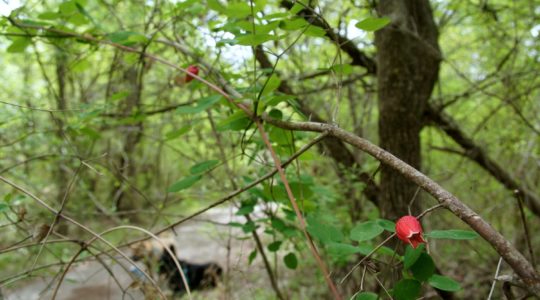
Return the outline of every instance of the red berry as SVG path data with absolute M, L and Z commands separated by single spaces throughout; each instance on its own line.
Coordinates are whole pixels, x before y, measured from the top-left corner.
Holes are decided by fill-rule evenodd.
M 187 74 L 186 75 L 184 82 L 187 83 L 193 80 L 194 78 L 193 76 L 189 74 L 190 73 L 195 75 L 198 75 L 199 71 L 199 69 L 198 67 L 194 65 L 191 65 L 186 69 L 189 73 Z
M 413 216 L 405 216 L 399 219 L 396 223 L 396 228 L 395 226 L 397 237 L 404 242 L 410 244 L 414 249 L 421 243 L 426 243 L 422 235 L 423 231 L 421 225 L 417 219 Z

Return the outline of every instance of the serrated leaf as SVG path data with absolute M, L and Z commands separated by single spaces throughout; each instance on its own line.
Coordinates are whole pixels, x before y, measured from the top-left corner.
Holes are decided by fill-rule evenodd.
M 283 258 L 284 260 L 285 265 L 290 269 L 296 269 L 298 265 L 298 261 L 296 256 L 294 253 L 290 252 Z
M 200 180 L 203 177 L 200 175 L 191 175 L 171 185 L 167 191 L 171 193 L 177 192 L 190 187 Z
M 461 286 L 460 286 L 459 282 L 453 280 L 453 279 L 443 276 L 435 274 L 430 278 L 429 277 L 428 283 L 433 287 L 441 290 L 453 292 L 461 290 Z
M 432 259 L 428 253 L 422 252 L 418 259 L 416 261 L 410 268 L 410 270 L 413 274 L 414 278 L 422 282 L 427 280 L 434 274 L 435 270 L 435 265 Z
M 382 233 L 385 230 L 374 221 L 369 221 L 362 223 L 358 224 L 351 230 L 350 235 L 350 239 L 357 241 L 365 241 L 370 240 L 376 237 Z
M 193 175 L 204 173 L 218 165 L 221 162 L 218 160 L 209 160 L 202 162 L 194 165 L 194 166 L 191 167 L 190 172 Z
M 412 279 L 403 279 L 397 283 L 394 287 L 392 294 L 393 294 L 393 299 L 398 300 L 416 300 L 421 291 L 421 284 L 419 281 Z
M 405 250 L 404 261 L 404 269 L 407 269 L 413 265 L 417 260 L 420 256 L 424 250 L 424 244 L 420 244 L 416 249 L 413 248 L 409 245 L 408 244 Z
M 476 232 L 467 230 L 436 230 L 430 232 L 426 234 L 425 233 L 426 237 L 437 239 L 444 239 L 465 240 L 470 240 L 474 239 L 478 237 L 478 235 Z
M 391 20 L 389 18 L 385 17 L 379 18 L 369 17 L 355 24 L 355 27 L 367 31 L 376 31 L 384 27 L 388 24 L 389 24 Z
M 275 241 L 268 245 L 268 247 L 267 247 L 270 252 L 274 252 L 278 251 L 282 243 L 282 241 Z

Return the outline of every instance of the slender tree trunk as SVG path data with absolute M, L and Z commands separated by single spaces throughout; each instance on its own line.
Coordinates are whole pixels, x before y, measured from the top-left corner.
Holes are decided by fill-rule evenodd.
M 422 117 L 438 75 L 439 66 L 441 58 L 437 39 L 438 35 L 437 28 L 433 20 L 432 12 L 428 0 L 399 1 L 395 0 L 381 0 L 377 7 L 379 14 L 391 18 L 391 24 L 375 33 L 375 41 L 378 51 L 378 67 L 377 71 L 379 107 L 379 134 L 381 147 L 387 150 L 419 170 L 421 163 L 420 132 L 423 126 Z M 416 185 L 411 183 L 389 167 L 381 166 L 381 177 L 379 206 L 384 217 L 391 219 L 395 219 L 408 213 L 408 206 L 417 191 Z M 416 199 L 412 207 L 412 213 L 418 213 L 420 200 Z

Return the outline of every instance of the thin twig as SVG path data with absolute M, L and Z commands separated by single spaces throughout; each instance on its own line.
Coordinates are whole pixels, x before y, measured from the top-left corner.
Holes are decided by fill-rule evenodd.
M 498 276 L 501 266 L 503 259 L 504 258 L 500 257 L 497 266 L 496 271 L 494 277 L 489 294 L 488 295 L 487 300 L 490 300 L 493 294 L 496 284 Z

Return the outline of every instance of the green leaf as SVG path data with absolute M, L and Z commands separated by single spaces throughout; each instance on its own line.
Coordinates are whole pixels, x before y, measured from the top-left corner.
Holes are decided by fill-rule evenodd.
M 264 100 L 264 104 L 267 106 L 275 106 L 280 103 L 285 101 L 286 102 L 290 101 L 295 99 L 295 97 L 291 95 L 273 95 L 275 96 L 271 96 Z
M 14 39 L 11 45 L 7 48 L 7 52 L 12 53 L 19 53 L 24 52 L 25 49 L 31 44 L 31 40 L 30 38 L 22 37 L 23 38 L 18 38 Z
M 369 17 L 357 23 L 356 24 L 355 26 L 360 29 L 367 31 L 376 31 L 384 27 L 388 24 L 389 24 L 391 20 L 389 18 L 385 17 L 379 18 Z
M 86 16 L 80 13 L 76 13 L 74 14 L 73 14 L 66 20 L 70 23 L 77 26 L 84 25 L 89 23 L 89 21 L 86 17 Z
M 242 227 L 243 232 L 245 233 L 249 233 L 253 231 L 257 228 L 256 224 L 252 221 L 247 221 Z
M 350 255 L 362 252 L 359 248 L 349 244 L 339 243 L 329 243 L 327 247 L 329 254 L 334 257 L 339 258 L 345 258 Z
M 52 20 L 56 19 L 60 17 L 60 13 L 59 15 L 58 13 L 49 11 L 50 12 L 45 12 L 38 15 L 38 18 L 44 20 Z
M 190 172 L 193 175 L 201 174 L 206 172 L 218 165 L 221 162 L 218 160 L 208 160 L 203 162 L 202 162 L 195 165 L 191 167 Z
M 357 294 L 354 300 L 375 300 L 379 299 L 379 296 L 377 294 L 369 292 L 364 292 Z
M 177 138 L 190 131 L 192 127 L 190 125 L 186 125 L 177 130 L 173 130 L 165 134 L 166 140 L 172 140 Z
M 426 234 L 425 233 L 426 237 L 437 239 L 444 239 L 465 240 L 470 240 L 474 239 L 478 237 L 478 235 L 476 232 L 467 230 L 436 230 L 431 232 Z
M 247 116 L 246 116 L 244 112 L 240 111 L 218 123 L 216 127 L 218 131 L 233 130 L 244 130 L 251 123 L 251 119 Z
M 116 31 L 118 32 L 114 32 L 107 35 L 108 38 L 111 42 L 123 45 L 128 46 L 143 42 L 146 42 L 147 40 L 145 36 L 139 33 L 130 31 Z
M 326 31 L 323 28 L 315 26 L 309 26 L 304 32 L 305 35 L 313 37 L 323 37 L 326 35 Z
M 177 192 L 190 187 L 200 180 L 203 177 L 200 175 L 191 175 L 171 185 L 167 191 L 171 193 Z
M 230 3 L 223 11 L 224 14 L 231 18 L 237 18 L 239 19 L 244 18 L 251 15 L 251 9 L 250 5 L 244 2 L 238 2 L 234 3 Z
M 280 86 L 281 82 L 281 81 L 278 76 L 274 73 L 273 73 L 268 80 L 265 86 L 263 91 L 261 91 L 261 96 L 263 96 L 267 95 L 275 90 Z
M 376 223 L 385 230 L 391 232 L 395 232 L 395 223 L 389 220 L 383 219 L 375 219 Z
M 239 35 L 235 37 L 236 40 L 238 45 L 251 46 L 256 46 L 264 43 L 268 41 L 273 40 L 277 38 L 277 36 L 268 34 L 246 34 L 244 35 Z
M 414 278 L 420 281 L 425 281 L 429 279 L 433 275 L 435 271 L 435 265 L 432 259 L 428 253 L 422 252 L 418 259 L 416 261 L 410 268 L 410 269 L 413 274 Z
M 267 247 L 270 252 L 274 252 L 278 251 L 282 243 L 282 241 L 276 241 L 268 245 L 268 247 Z
M 294 253 L 290 252 L 284 258 L 284 262 L 286 266 L 290 269 L 296 269 L 298 265 L 298 261 L 296 256 Z
M 251 264 L 256 257 L 257 255 L 257 251 L 256 249 L 252 251 L 249 255 L 248 260 L 248 264 L 251 265 Z
M 309 215 L 307 218 L 308 227 L 307 225 L 307 230 L 314 238 L 318 239 L 321 243 L 326 244 L 332 242 L 341 242 L 343 239 L 343 235 L 341 231 L 337 228 L 329 224 L 324 223 Z
M 279 27 L 284 30 L 288 30 L 292 31 L 297 30 L 304 28 L 310 24 L 303 18 L 301 17 L 296 17 L 290 20 L 284 20 L 279 23 Z
M 0 212 L 3 212 L 8 210 L 9 206 L 8 204 L 4 203 L 0 203 Z
M 430 278 L 429 277 L 428 283 L 433 287 L 441 290 L 448 291 L 452 292 L 461 290 L 461 287 L 459 283 L 450 278 L 443 276 L 435 274 Z
M 376 237 L 381 234 L 385 230 L 380 226 L 378 225 L 376 221 L 370 221 L 358 224 L 351 230 L 350 235 L 350 239 L 357 241 L 365 241 L 370 240 Z
M 205 97 L 198 100 L 195 106 L 181 106 L 177 108 L 176 112 L 180 114 L 194 114 L 202 112 L 211 107 L 216 103 L 220 101 L 222 96 L 220 95 L 213 95 L 211 96 Z
M 271 224 L 272 228 L 276 229 L 276 230 L 281 232 L 287 228 L 286 224 L 280 219 L 276 217 L 272 217 L 271 220 Z
M 419 281 L 412 279 L 403 279 L 397 283 L 394 288 L 392 293 L 393 295 L 393 299 L 398 300 L 415 300 L 421 292 L 421 284 Z
M 304 5 L 299 2 L 294 1 L 296 2 L 295 3 L 291 9 L 290 8 L 289 13 L 295 15 L 304 9 L 305 9 Z
M 236 213 L 236 215 L 247 215 L 254 211 L 254 206 L 256 205 L 252 204 L 245 204 L 240 207 Z
M 424 249 L 424 244 L 421 244 L 415 249 L 409 245 L 406 246 L 404 258 L 404 269 L 408 269 L 410 267 L 415 263 L 422 253 Z
M 341 75 L 349 75 L 353 73 L 353 69 L 351 65 L 349 64 L 336 64 L 331 67 L 331 70 L 335 72 L 336 74 Z
M 128 91 L 120 91 L 110 96 L 110 100 L 113 101 L 121 100 L 124 99 L 130 95 L 130 92 Z
M 67 1 L 60 4 L 59 9 L 60 13 L 66 16 L 68 16 L 70 15 L 78 12 L 78 9 L 75 1 Z

